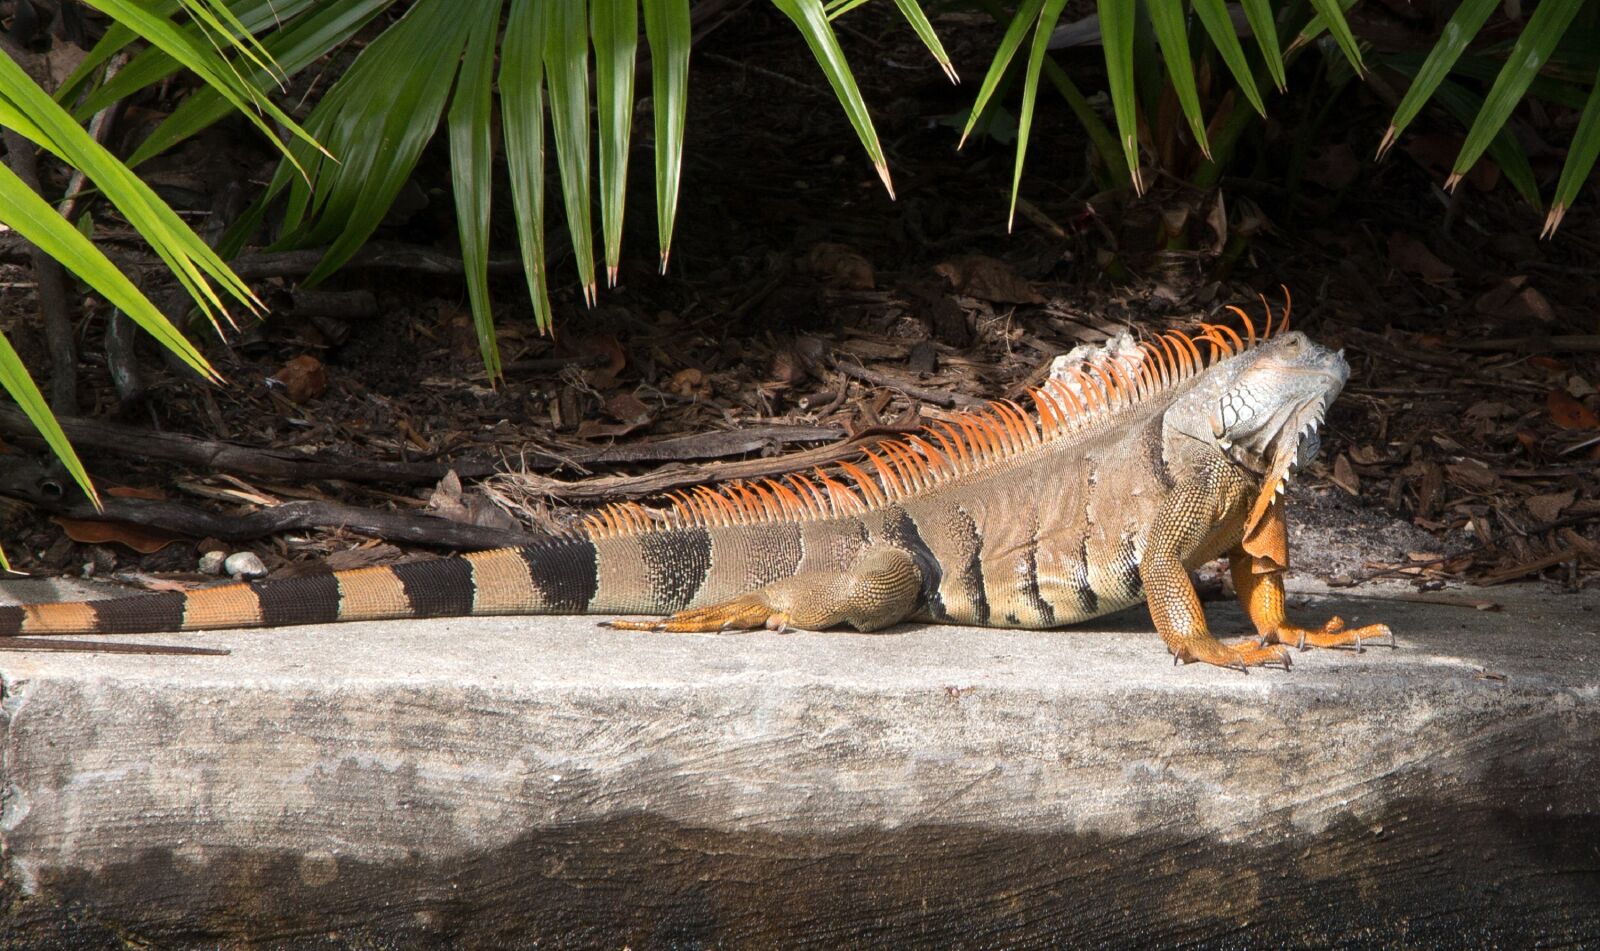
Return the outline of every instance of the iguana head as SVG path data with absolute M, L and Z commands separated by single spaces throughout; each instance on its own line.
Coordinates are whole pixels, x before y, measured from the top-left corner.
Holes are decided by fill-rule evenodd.
M 1271 477 L 1266 483 L 1273 487 L 1291 472 L 1310 462 L 1319 447 L 1318 427 L 1348 378 L 1349 368 L 1341 353 L 1321 348 L 1297 331 L 1273 339 L 1237 358 L 1243 365 L 1226 384 L 1206 420 L 1218 447 L 1234 462 L 1255 473 Z
M 1287 568 L 1287 548 L 1280 521 L 1269 517 L 1293 470 L 1308 463 L 1319 447 L 1317 429 L 1348 378 L 1349 368 L 1341 353 L 1323 349 L 1298 332 L 1283 332 L 1214 365 L 1196 379 L 1196 386 L 1173 402 L 1164 419 L 1167 457 L 1199 463 L 1220 453 L 1234 464 L 1256 476 L 1259 487 L 1244 521 L 1242 547 L 1259 561 Z
M 1318 427 L 1348 378 L 1349 368 L 1341 353 L 1320 347 L 1300 333 L 1288 331 L 1212 367 L 1194 390 L 1175 403 L 1167 419 L 1169 428 L 1188 438 L 1213 445 L 1235 464 L 1259 477 L 1265 493 L 1278 491 L 1291 472 L 1308 463 L 1319 449 Z

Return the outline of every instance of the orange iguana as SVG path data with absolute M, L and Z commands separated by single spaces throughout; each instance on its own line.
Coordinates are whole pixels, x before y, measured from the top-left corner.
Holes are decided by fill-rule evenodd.
M 1147 600 L 1155 627 L 1176 660 L 1240 668 L 1290 664 L 1286 646 L 1353 646 L 1393 636 L 1384 624 L 1348 630 L 1337 617 L 1314 629 L 1290 625 L 1285 616 L 1283 577 L 1288 562 L 1282 491 L 1291 473 L 1316 453 L 1317 428 L 1349 375 L 1345 360 L 1271 318 L 1259 340 L 1245 313 L 1245 334 L 1209 323 L 1194 337 L 1172 332 L 1137 343 L 1126 336 L 1092 352 L 1074 351 L 1032 396 L 1030 410 L 1004 400 L 867 451 L 865 464 L 677 494 L 662 513 L 628 502 L 594 513 L 573 534 L 540 544 L 332 574 L 87 602 L 0 607 L 0 645 L 40 644 L 35 635 L 142 633 L 468 615 L 583 613 L 670 615 L 663 620 L 616 620 L 612 627 L 682 632 L 850 626 L 872 632 L 906 620 L 1039 629 L 1079 623 Z M 1227 645 L 1211 635 L 1188 570 L 1223 555 L 1259 638 Z

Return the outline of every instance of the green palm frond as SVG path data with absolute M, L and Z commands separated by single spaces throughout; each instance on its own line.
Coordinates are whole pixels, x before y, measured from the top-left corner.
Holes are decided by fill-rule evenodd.
M 658 238 L 663 269 L 669 253 L 681 173 L 690 48 L 689 0 L 564 0 L 560 4 L 512 0 L 500 46 L 501 129 L 512 180 L 512 203 L 536 321 L 548 330 L 551 314 L 544 230 L 546 145 L 554 154 L 562 206 L 583 296 L 592 305 L 598 293 L 590 201 L 598 193 L 608 282 L 615 283 L 620 260 L 641 16 L 651 56 Z M 448 112 L 457 212 L 475 321 L 490 375 L 497 373 L 486 287 L 477 274 L 488 242 L 488 177 L 481 162 L 492 151 L 481 60 L 494 61 L 496 44 L 476 38 L 501 35 L 499 3 L 462 5 L 458 0 L 416 0 L 401 18 L 372 40 L 312 111 L 304 127 L 336 160 L 295 141 L 264 195 L 233 230 L 227 245 L 236 248 L 264 218 L 268 204 L 282 200 L 283 229 L 275 247 L 326 246 L 324 257 L 307 281 L 320 281 L 344 263 L 376 229 L 442 119 Z M 884 150 L 830 20 L 848 8 L 818 0 L 771 0 L 804 37 L 886 187 L 893 191 Z M 348 1 L 336 23 L 325 8 L 307 8 L 260 44 L 292 75 L 384 9 L 382 0 Z M 177 143 L 220 115 L 216 101 L 174 113 L 135 154 L 138 159 Z M 902 14 L 952 79 L 954 72 L 926 17 L 912 0 L 895 0 Z M 274 75 L 246 61 L 245 78 L 252 89 L 264 89 Z M 257 22 L 243 14 L 237 18 L 247 29 Z M 473 97 L 470 108 L 458 105 L 461 96 Z
M 213 326 L 227 319 L 227 299 L 255 312 L 262 306 L 246 284 L 143 182 L 85 131 L 77 120 L 8 57 L 0 57 L 0 123 L 83 173 L 150 245 Z M 216 380 L 217 374 L 196 348 L 87 237 L 6 167 L 0 165 L 0 219 L 91 287 L 204 378 Z M 213 35 L 205 44 L 167 17 L 180 8 L 175 4 L 129 4 L 109 0 L 94 4 L 114 19 L 113 32 L 142 37 L 172 60 L 214 84 L 225 101 L 246 109 L 276 143 L 277 133 L 260 117 L 263 112 L 294 136 L 306 139 L 306 133 L 271 103 L 253 96 L 227 64 L 221 48 L 243 50 L 251 44 L 235 44 L 236 18 L 216 0 L 188 0 L 183 9 Z M 22 362 L 6 340 L 0 336 L 0 384 L 14 398 L 86 494 L 98 503 L 96 491 Z M 258 49 L 240 53 L 270 72 L 271 66 Z
M 1167 83 L 1198 153 L 1209 160 L 1214 147 L 1225 164 L 1235 139 L 1250 123 L 1226 112 L 1228 97 L 1235 94 L 1263 117 L 1268 109 L 1260 90 L 1267 80 L 1280 91 L 1287 85 L 1287 65 L 1304 50 L 1317 48 L 1363 77 L 1367 70 L 1362 45 L 1345 13 L 1356 0 L 1237 0 L 1238 11 L 1223 0 L 1144 0 L 1142 7 L 1122 0 L 1098 0 L 1098 24 L 1111 110 L 1117 129 L 1114 157 L 1095 118 L 1079 105 L 1077 90 L 1057 82 L 1108 167 L 1124 168 L 1135 192 L 1143 191 L 1136 133 L 1141 128 L 1156 136 L 1153 117 L 1140 114 L 1162 101 L 1161 90 L 1147 88 L 1150 82 Z M 1528 95 L 1582 112 L 1543 233 L 1552 234 L 1600 159 L 1600 99 L 1594 23 L 1600 11 L 1596 0 L 1540 0 L 1511 41 L 1472 47 L 1486 23 L 1502 5 L 1495 0 L 1461 0 L 1428 54 L 1394 53 L 1376 57 L 1385 68 L 1413 78 L 1377 148 L 1380 159 L 1431 102 L 1467 127 L 1464 143 L 1445 184 L 1450 189 L 1486 153 L 1500 165 L 1510 183 L 1536 208 L 1540 203 L 1539 187 L 1527 155 L 1505 126 Z M 1045 18 L 1055 23 L 1043 0 L 1019 0 L 982 83 L 963 133 L 963 142 L 999 90 L 1027 33 L 1034 29 L 1036 40 L 1025 71 L 1018 123 L 1020 131 L 1012 195 L 1013 209 L 1034 111 L 1038 76 L 1054 67 L 1037 35 Z M 1233 85 L 1214 84 L 1207 103 L 1197 80 L 1204 56 L 1220 61 Z M 1214 183 L 1221 171 L 1215 162 L 1205 161 L 1193 177 L 1194 184 Z M 1249 53 L 1238 35 L 1245 29 L 1254 36 L 1254 51 Z M 1164 71 L 1141 59 L 1160 56 Z M 1138 41 L 1140 35 L 1154 36 L 1154 44 Z M 1285 49 L 1279 40 L 1294 37 Z

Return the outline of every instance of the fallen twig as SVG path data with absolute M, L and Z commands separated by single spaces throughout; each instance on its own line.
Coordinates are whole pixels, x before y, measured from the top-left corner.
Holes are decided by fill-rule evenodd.
M 862 443 L 891 432 L 884 429 L 872 429 L 847 440 L 805 451 L 764 458 L 700 465 L 668 465 L 640 475 L 611 475 L 575 481 L 564 481 L 529 473 L 509 473 L 496 477 L 495 484 L 521 494 L 570 502 L 594 502 L 646 496 L 704 483 L 777 477 L 832 463 L 859 454 Z
M 483 527 L 427 515 L 387 512 L 328 502 L 295 501 L 240 515 L 220 514 L 173 502 L 113 497 L 105 497 L 101 512 L 84 502 L 50 504 L 42 501 L 41 507 L 69 518 L 119 521 L 192 537 L 211 537 L 226 541 L 245 541 L 284 531 L 315 529 L 342 529 L 379 538 L 451 549 L 473 550 L 528 544 L 549 536 Z
M 983 400 L 960 393 L 932 389 L 909 383 L 897 378 L 850 361 L 835 359 L 834 366 L 841 374 L 859 381 L 896 390 L 910 397 L 945 408 L 970 408 L 984 405 Z
M 453 469 L 465 479 L 489 475 L 499 467 L 491 461 L 424 462 L 412 463 L 330 456 L 312 456 L 287 450 L 260 449 L 87 419 L 61 416 L 59 420 L 68 438 L 81 449 L 111 450 L 121 457 L 134 455 L 192 466 L 209 471 L 223 471 L 291 481 L 338 479 L 356 482 L 432 483 Z M 34 425 L 16 407 L 0 406 L 0 432 L 21 437 L 35 437 Z M 561 462 L 554 457 L 543 457 L 551 466 Z
M 1600 334 L 1578 334 L 1574 335 L 1528 336 L 1446 341 L 1446 345 L 1453 349 L 1474 351 L 1483 350 L 1519 350 L 1565 352 L 1600 352 Z
M 1560 564 L 1576 560 L 1581 553 L 1573 547 L 1565 547 L 1548 555 L 1475 579 L 1475 583 L 1482 586 L 1490 586 L 1522 578 Z

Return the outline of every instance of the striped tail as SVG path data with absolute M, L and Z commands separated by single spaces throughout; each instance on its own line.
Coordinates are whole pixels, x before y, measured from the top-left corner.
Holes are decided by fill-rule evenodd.
M 71 634 L 133 634 L 296 625 L 331 622 L 507 614 L 580 613 L 589 608 L 599 585 L 594 543 L 581 537 L 533 545 L 472 553 L 463 556 L 335 572 L 325 575 L 224 585 L 186 592 L 166 592 L 95 601 L 52 603 L 0 607 L 0 639 Z

